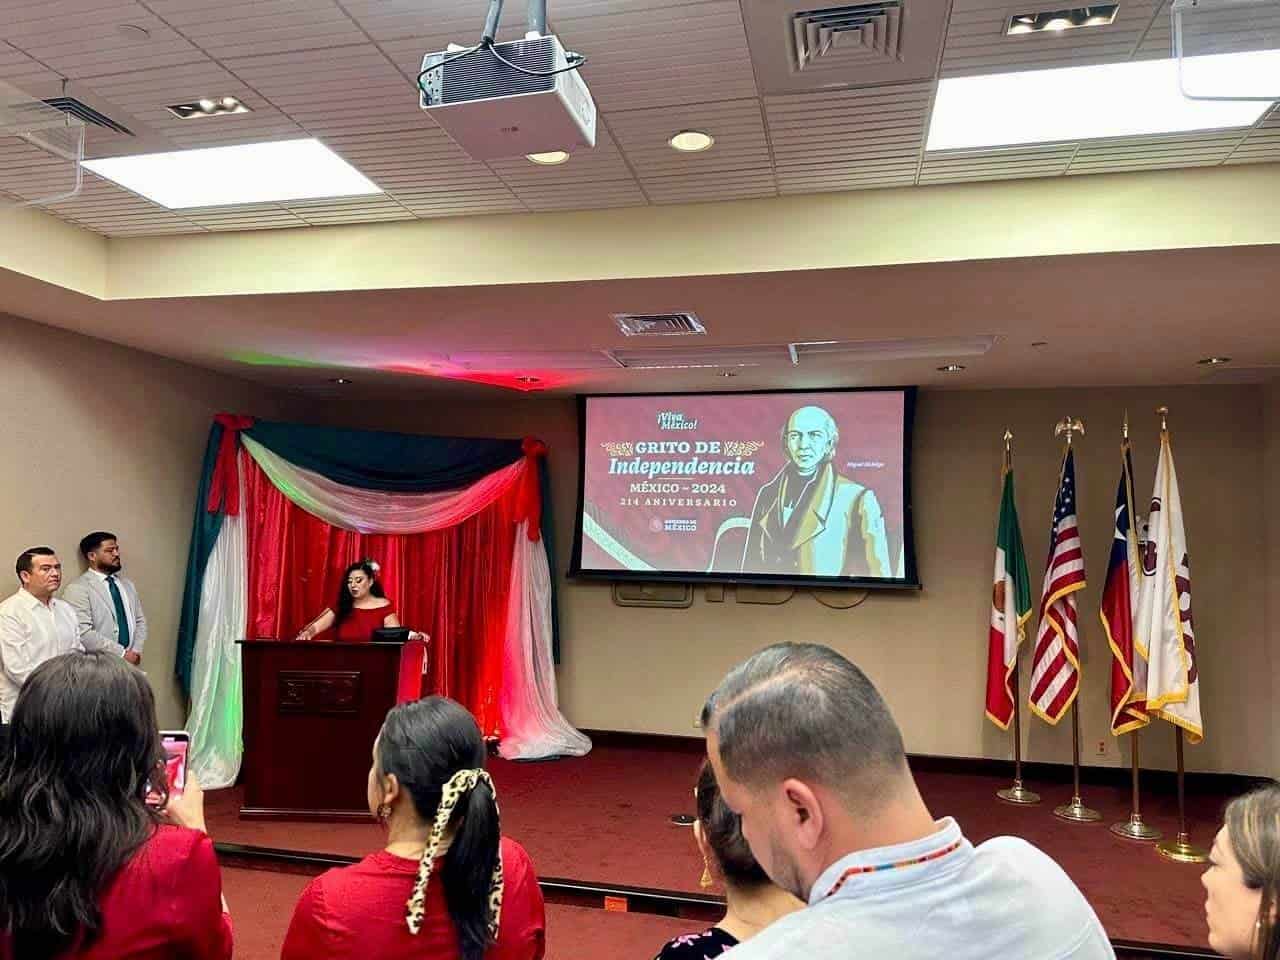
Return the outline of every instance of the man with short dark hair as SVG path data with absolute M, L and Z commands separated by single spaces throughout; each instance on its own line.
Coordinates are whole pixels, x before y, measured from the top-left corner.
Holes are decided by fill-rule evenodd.
M 734 950 L 736 960 L 868 958 L 974 960 L 998 957 L 1038 960 L 1109 960 L 1115 956 L 1097 916 L 1061 868 L 1037 848 L 1018 838 L 1000 837 L 973 847 L 952 818 L 935 820 L 924 803 L 907 763 L 901 733 L 880 693 L 857 667 L 829 648 L 810 644 L 780 644 L 765 649 L 731 671 L 705 705 L 702 718 L 710 758 L 725 802 L 741 816 L 742 830 L 757 859 L 775 883 L 810 903 L 808 908 L 779 921 Z
M 63 596 L 76 609 L 82 641 L 86 649 L 97 649 L 118 653 L 133 665 L 140 664 L 147 633 L 147 623 L 136 586 L 130 579 L 121 575 L 122 563 L 118 539 L 113 533 L 97 531 L 86 535 L 80 542 L 80 551 L 89 566 L 85 573 L 67 586 Z
M 44 661 L 67 652 L 84 649 L 79 639 L 76 615 L 70 604 L 53 596 L 62 583 L 62 565 L 51 547 L 32 547 L 19 555 L 15 567 L 21 589 L 0 604 L 0 724 L 8 722 L 21 687 L 31 673 Z

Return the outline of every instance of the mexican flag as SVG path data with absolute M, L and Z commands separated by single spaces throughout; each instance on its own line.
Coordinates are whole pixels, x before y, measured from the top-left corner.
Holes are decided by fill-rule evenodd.
M 1002 471 L 1003 487 L 997 532 L 989 636 L 988 673 L 986 693 L 986 716 L 1001 729 L 1007 729 L 1013 715 L 1016 692 L 1012 689 L 1011 682 L 1019 647 L 1025 636 L 1025 625 L 1031 614 L 1030 581 L 1016 509 L 1012 468 L 1007 451 Z

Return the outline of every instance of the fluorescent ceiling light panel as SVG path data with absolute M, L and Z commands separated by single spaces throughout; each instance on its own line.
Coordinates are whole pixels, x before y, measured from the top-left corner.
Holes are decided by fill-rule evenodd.
M 942 79 L 938 87 L 927 143 L 928 152 L 1159 134 L 1251 126 L 1268 108 L 1267 103 L 1190 101 L 1180 94 L 1177 62 L 1169 59 Z
M 380 194 L 384 191 L 316 139 L 304 139 L 99 159 L 84 161 L 85 168 L 169 209 L 178 209 Z

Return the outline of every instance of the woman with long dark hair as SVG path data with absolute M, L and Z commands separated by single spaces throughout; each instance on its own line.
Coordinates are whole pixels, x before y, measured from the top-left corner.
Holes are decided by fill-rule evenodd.
M 1278 960 L 1280 956 L 1280 917 L 1276 914 L 1280 901 L 1280 785 L 1270 784 L 1237 798 L 1227 806 L 1223 825 L 1214 842 L 1210 855 L 1210 865 L 1201 878 L 1207 894 L 1205 905 L 1209 945 L 1230 960 Z
M 484 768 L 486 748 L 475 719 L 455 701 L 436 696 L 396 706 L 389 713 L 375 743 L 367 787 L 369 810 L 387 827 L 387 847 L 352 866 L 328 871 L 310 883 L 299 900 L 282 951 L 282 960 L 368 960 L 540 960 L 544 951 L 544 906 L 531 861 L 522 846 L 500 834 L 498 809 L 492 782 Z
M 69 653 L 48 660 L 30 675 L 16 700 L 7 743 L 0 754 L 0 959 L 5 960 L 169 960 L 227 960 L 232 954 L 231 927 L 222 898 L 219 869 L 204 824 L 203 797 L 195 778 L 188 776 L 183 792 L 170 797 L 166 787 L 165 756 L 156 722 L 153 695 L 145 675 L 114 653 Z
M 334 607 L 326 609 L 298 633 L 296 640 L 308 641 L 333 628 L 333 635 L 324 639 L 346 642 L 370 642 L 375 629 L 401 627 L 400 619 L 386 595 L 379 577 L 380 567 L 374 560 L 365 559 L 349 565 L 344 572 Z M 411 632 L 409 640 L 425 640 L 429 638 L 423 633 Z
M 677 937 L 664 946 L 656 960 L 705 960 L 716 957 L 758 933 L 774 921 L 805 906 L 800 900 L 773 884 L 753 855 L 741 831 L 739 818 L 723 801 L 712 766 L 704 759 L 695 788 L 697 815 L 693 833 L 704 863 L 701 885 L 708 889 L 721 879 L 726 893 L 726 915 L 720 922 L 702 933 Z

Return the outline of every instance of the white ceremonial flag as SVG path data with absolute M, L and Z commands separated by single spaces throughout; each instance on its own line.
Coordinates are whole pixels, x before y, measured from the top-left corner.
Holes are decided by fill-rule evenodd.
M 1203 734 L 1199 695 L 1199 679 L 1192 613 L 1190 571 L 1180 497 L 1168 433 L 1162 430 L 1160 451 L 1149 514 L 1147 540 L 1141 545 L 1142 573 L 1138 606 L 1135 616 L 1135 641 L 1148 652 L 1147 711 L 1184 729 L 1192 743 L 1201 741 Z

